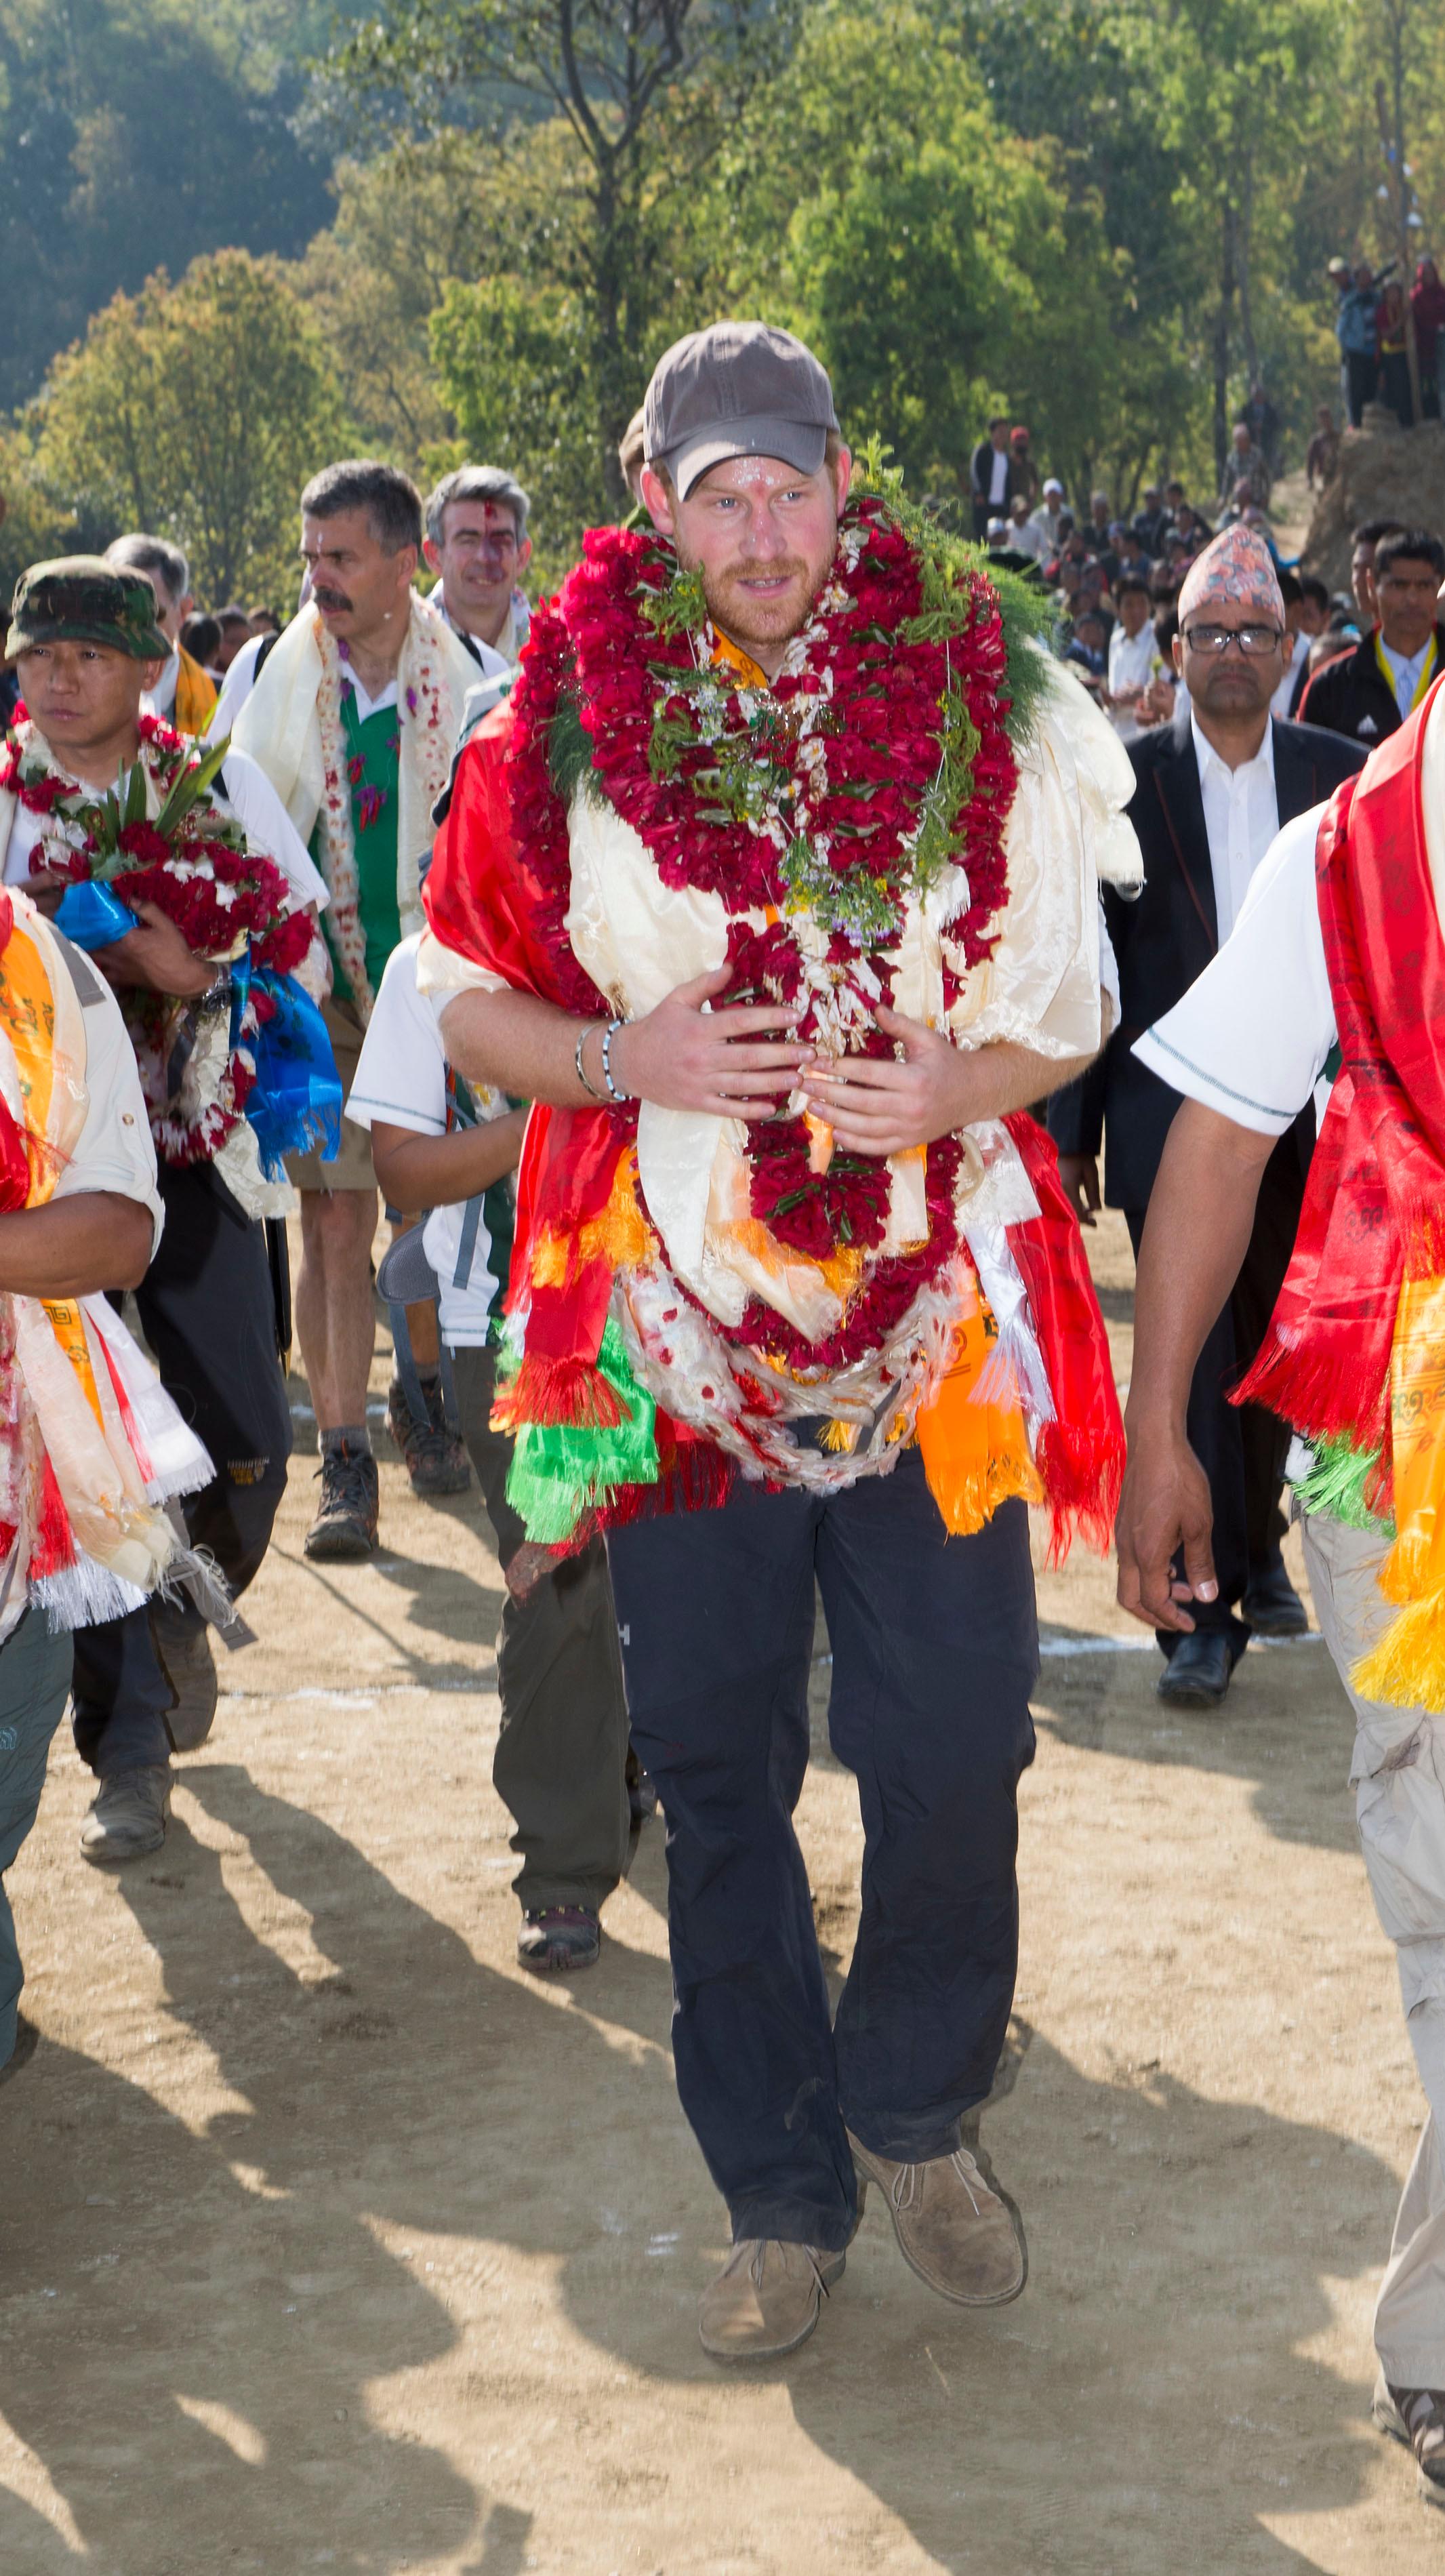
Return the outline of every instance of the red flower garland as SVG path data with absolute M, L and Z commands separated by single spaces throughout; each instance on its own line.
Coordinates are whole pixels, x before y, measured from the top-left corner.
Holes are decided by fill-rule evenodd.
M 785 720 L 752 727 L 732 685 L 723 720 L 735 739 L 752 731 L 761 757 L 794 774 L 813 840 L 824 838 L 836 877 L 858 870 L 889 893 L 900 931 L 908 887 L 906 843 L 939 770 L 948 685 L 961 692 L 976 739 L 967 794 L 951 821 L 949 860 L 965 868 L 969 898 L 949 930 L 969 966 L 993 953 L 1008 885 L 1003 836 L 1018 773 L 1005 725 L 1007 662 L 998 600 L 981 572 L 963 576 L 967 623 L 941 641 L 900 632 L 919 613 L 923 584 L 913 546 L 880 502 L 866 498 L 848 510 L 835 577 L 847 591 L 846 607 L 828 609 L 799 669 L 783 673 L 770 692 Z M 694 703 L 682 685 L 698 668 L 691 634 L 662 634 L 645 612 L 677 576 L 672 551 L 649 533 L 593 530 L 558 602 L 537 611 L 513 698 L 511 774 L 513 830 L 537 899 L 536 925 L 556 961 L 568 1008 L 589 1017 L 611 1008 L 572 955 L 565 927 L 570 888 L 569 816 L 552 774 L 557 725 L 572 702 L 609 802 L 642 836 L 666 885 L 719 893 L 735 910 L 787 910 L 791 894 L 776 842 L 718 806 L 712 745 L 698 738 L 660 773 L 654 750 L 659 719 L 686 731 Z M 796 1372 L 837 1371 L 874 1351 L 942 1272 L 958 1245 L 953 1200 L 963 1148 L 948 1136 L 929 1145 L 925 1162 L 926 1245 L 876 1262 L 835 1335 L 810 1342 L 764 1301 L 753 1298 L 730 1341 L 762 1349 Z M 809 1172 L 807 1126 L 794 1118 L 750 1128 L 751 1206 L 779 1240 L 818 1260 L 846 1247 L 872 1252 L 885 1231 L 889 1184 L 886 1164 L 838 1153 L 825 1176 Z M 783 921 L 762 932 L 737 920 L 729 926 L 730 1000 L 797 999 L 804 983 L 800 954 Z M 825 788 L 814 795 L 797 752 L 808 698 L 829 699 L 813 729 L 824 740 Z M 871 948 L 866 960 L 887 997 L 892 968 Z M 835 932 L 828 957 L 856 961 L 860 950 Z M 875 1027 L 861 1041 L 867 1053 L 890 1052 Z M 630 1131 L 636 1104 L 614 1115 Z

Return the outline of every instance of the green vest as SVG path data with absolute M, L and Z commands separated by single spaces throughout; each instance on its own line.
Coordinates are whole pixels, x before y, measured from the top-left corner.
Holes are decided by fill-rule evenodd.
M 364 942 L 367 980 L 376 993 L 387 961 L 402 937 L 397 888 L 398 845 L 399 709 L 394 705 L 375 710 L 364 722 L 358 715 L 353 690 L 342 689 L 341 712 L 346 741 L 360 918 Z M 339 998 L 352 999 L 351 988 L 332 940 L 334 990 Z M 329 936 L 330 909 L 320 916 Z M 313 837 L 312 856 L 316 858 L 319 827 Z

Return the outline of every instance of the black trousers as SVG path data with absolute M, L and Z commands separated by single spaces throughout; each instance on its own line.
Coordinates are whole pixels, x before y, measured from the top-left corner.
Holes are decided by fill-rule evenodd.
M 954 2150 L 963 2114 L 987 2098 L 1006 2032 L 1017 1966 L 1016 1787 L 1035 1750 L 1028 1698 L 1037 1670 L 1037 1630 L 1025 1505 L 1010 1501 L 976 1537 L 948 1539 L 914 1449 L 892 1471 L 827 1499 L 740 1486 L 723 1509 L 657 1518 L 608 1534 L 634 1747 L 655 1781 L 666 1817 L 676 2076 L 683 2106 L 731 2215 L 734 2237 L 767 2236 L 841 2249 L 857 2216 L 848 2127 L 875 2153 L 919 2162 Z M 860 1928 L 833 2026 L 806 1872 L 792 1822 L 810 1750 L 807 1698 L 817 1582 L 834 1653 L 828 1729 L 835 1754 L 857 1777 L 864 1832 Z
M 1258 1405 L 1233 1406 L 1227 1398 L 1258 1352 L 1293 1250 L 1305 1179 L 1299 1142 L 1292 1131 L 1280 1140 L 1261 1183 L 1251 1240 L 1233 1291 L 1207 1338 L 1194 1372 L 1187 1415 L 1187 1436 L 1208 1477 L 1214 1514 L 1212 1546 L 1220 1593 L 1215 1603 L 1190 1606 L 1197 1628 L 1225 1632 L 1238 1655 L 1251 1633 L 1236 1611 L 1252 1577 L 1276 1566 L 1286 1525 L 1280 1499 L 1291 1430 L 1278 1417 Z M 1125 1219 L 1137 1259 L 1146 1211 L 1125 1210 Z M 1158 1631 L 1159 1643 L 1167 1658 L 1178 1648 L 1178 1633 Z
M 601 1540 L 543 1572 L 522 1599 L 507 1595 L 497 1644 L 501 1723 L 493 1772 L 494 1786 L 517 1824 L 510 1846 L 523 1862 L 513 1888 L 525 1912 L 567 1904 L 600 1908 L 626 1869 L 631 1820 L 627 1786 L 628 1721 L 606 1558 Z M 511 1438 L 490 1428 L 496 1354 L 487 1348 L 454 1347 L 451 1357 L 462 1431 L 494 1529 L 504 1573 L 525 1541 L 525 1526 L 504 1495 L 513 1449 Z
M 1360 427 L 1363 406 L 1375 398 L 1380 371 L 1379 362 L 1374 354 L 1349 352 L 1345 357 L 1346 406 L 1350 425 Z
M 244 1592 L 264 1559 L 285 1483 L 293 1428 L 276 1347 L 274 1298 L 263 1224 L 247 1218 L 208 1164 L 179 1170 L 161 1166 L 160 1189 L 167 1214 L 161 1244 L 136 1297 L 141 1321 L 167 1391 L 206 1447 L 218 1472 L 208 1486 L 183 1501 L 190 1542 L 213 1553 L 235 1597 Z M 74 1735 L 81 1756 L 102 1778 L 139 1764 L 165 1762 L 170 1750 L 163 1717 L 171 1698 L 151 1642 L 148 1615 L 144 1609 L 75 1632 Z M 200 1624 L 200 1613 L 187 1603 L 183 1614 Z

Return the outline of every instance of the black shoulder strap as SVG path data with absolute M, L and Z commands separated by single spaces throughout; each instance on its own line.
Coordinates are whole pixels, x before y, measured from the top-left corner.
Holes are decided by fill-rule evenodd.
M 253 684 L 258 679 L 270 653 L 279 640 L 279 632 L 273 630 L 264 637 L 254 663 L 252 675 Z
M 82 1008 L 96 1007 L 103 1004 L 108 988 L 87 957 L 66 935 L 59 932 L 52 923 L 52 934 L 60 950 Z

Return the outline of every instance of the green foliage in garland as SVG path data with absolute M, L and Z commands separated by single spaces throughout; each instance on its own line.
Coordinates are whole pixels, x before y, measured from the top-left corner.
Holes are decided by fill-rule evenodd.
M 1029 740 L 1036 728 L 1040 704 L 1050 685 L 1047 641 L 1053 614 L 1046 594 L 1015 573 L 995 563 L 982 548 L 958 538 L 905 496 L 903 472 L 890 462 L 892 451 L 875 435 L 861 445 L 854 457 L 853 490 L 878 497 L 915 551 L 922 573 L 921 609 L 900 630 L 903 641 L 942 641 L 966 629 L 973 616 L 965 585 L 969 575 L 981 575 L 998 600 L 1008 675 L 1001 697 L 1007 708 L 1006 726 L 1015 747 Z

